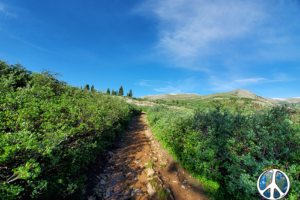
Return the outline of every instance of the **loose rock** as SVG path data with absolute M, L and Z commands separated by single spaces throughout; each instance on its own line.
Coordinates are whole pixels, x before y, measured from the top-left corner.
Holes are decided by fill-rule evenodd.
M 148 168 L 148 171 L 147 176 L 151 176 L 155 174 L 155 172 L 152 168 Z
M 150 196 L 151 196 L 155 195 L 156 191 L 151 184 L 152 183 L 147 183 L 147 191 Z
M 110 190 L 106 190 L 105 197 L 105 198 L 109 198 L 110 196 Z
M 115 154 L 114 153 L 110 151 L 110 152 L 107 153 L 110 155 L 110 156 L 115 157 Z
M 133 195 L 139 194 L 143 193 L 140 189 L 136 188 L 134 188 L 131 193 Z
M 92 196 L 88 197 L 88 200 L 96 200 L 96 197 L 95 196 Z

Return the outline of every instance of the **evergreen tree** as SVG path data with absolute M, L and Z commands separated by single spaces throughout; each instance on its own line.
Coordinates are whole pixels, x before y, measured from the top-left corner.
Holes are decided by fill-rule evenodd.
M 110 91 L 109 88 L 108 88 L 106 93 L 110 95 Z
M 123 96 L 123 87 L 121 86 L 119 90 L 118 95 Z
M 94 91 L 94 85 L 92 85 L 91 90 L 92 91 Z
M 129 97 L 132 97 L 133 96 L 131 88 L 129 92 Z
M 83 89 L 81 85 L 80 89 Z
M 128 92 L 126 96 L 128 97 L 129 96 Z
M 89 90 L 89 84 L 86 84 L 85 87 L 86 90 Z
M 111 95 L 115 95 L 113 88 L 111 94 Z

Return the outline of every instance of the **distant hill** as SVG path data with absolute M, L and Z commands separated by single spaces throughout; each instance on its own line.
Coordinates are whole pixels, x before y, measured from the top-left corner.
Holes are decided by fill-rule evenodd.
M 156 100 L 160 99 L 167 100 L 180 100 L 189 99 L 193 99 L 201 97 L 202 96 L 197 94 L 191 93 L 168 93 L 170 94 L 153 95 L 143 96 L 145 97 L 139 97 L 142 98 L 152 100 Z
M 293 98 L 265 98 L 268 99 L 270 101 L 274 102 L 274 103 L 282 105 L 285 104 L 291 105 L 295 104 L 296 105 L 300 105 L 300 97 L 295 97 Z
M 256 103 L 265 104 L 278 105 L 279 103 L 275 100 L 269 98 L 265 98 L 257 95 L 247 90 L 242 89 L 238 89 L 233 91 L 228 92 L 216 93 L 207 95 L 203 95 L 188 93 L 173 93 L 158 95 L 147 95 L 149 96 L 139 97 L 144 99 L 155 100 L 160 99 L 168 101 L 175 100 L 180 100 L 197 99 L 202 100 L 207 99 L 211 99 L 211 100 L 215 99 L 219 99 L 240 98 L 244 98 L 251 99 Z

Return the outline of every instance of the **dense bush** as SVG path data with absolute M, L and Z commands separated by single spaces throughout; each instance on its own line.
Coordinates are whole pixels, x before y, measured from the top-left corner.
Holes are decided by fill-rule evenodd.
M 60 194 L 64 196 L 73 192 L 77 188 L 82 186 L 86 179 L 83 173 L 86 169 L 88 164 L 94 161 L 98 153 L 103 151 L 115 138 L 129 121 L 131 116 L 140 112 L 140 108 L 123 100 L 94 91 L 84 90 L 70 86 L 56 78 L 55 74 L 48 72 L 28 74 L 24 68 L 20 66 L 13 70 L 7 63 L 1 62 L 0 93 L 0 198 L 4 200 L 27 197 L 34 198 L 38 197 L 45 199 L 49 198 L 54 194 Z M 3 73 L 4 68 L 7 72 Z
M 177 111 L 161 106 L 155 106 L 148 109 L 148 119 L 156 137 L 163 142 L 164 146 L 169 149 L 174 156 L 179 160 L 182 165 L 203 180 L 212 180 L 204 184 L 207 190 L 217 199 L 258 199 L 258 192 L 256 186 L 257 179 L 264 168 L 275 165 L 286 169 L 291 182 L 292 187 L 289 193 L 290 199 L 297 199 L 300 195 L 300 184 L 299 180 L 300 160 L 300 123 L 299 110 L 292 114 L 287 107 L 262 107 L 257 110 L 250 106 L 238 107 L 233 110 L 217 108 L 213 109 L 198 110 L 193 114 L 181 111 Z

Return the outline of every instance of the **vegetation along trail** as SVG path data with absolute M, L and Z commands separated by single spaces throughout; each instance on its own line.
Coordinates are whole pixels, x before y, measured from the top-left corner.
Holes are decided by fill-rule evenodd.
M 140 115 L 133 117 L 129 125 L 126 129 L 126 136 L 116 141 L 113 147 L 107 152 L 98 157 L 99 163 L 106 160 L 105 165 L 100 167 L 97 163 L 90 167 L 89 174 L 89 180 L 93 180 L 88 183 L 86 196 L 88 200 L 105 199 L 160 199 L 209 200 L 204 195 L 201 189 L 201 183 L 189 175 L 186 171 L 179 167 L 178 163 L 172 159 L 167 150 L 163 149 L 161 144 L 153 136 L 147 121 L 145 112 L 142 112 Z

